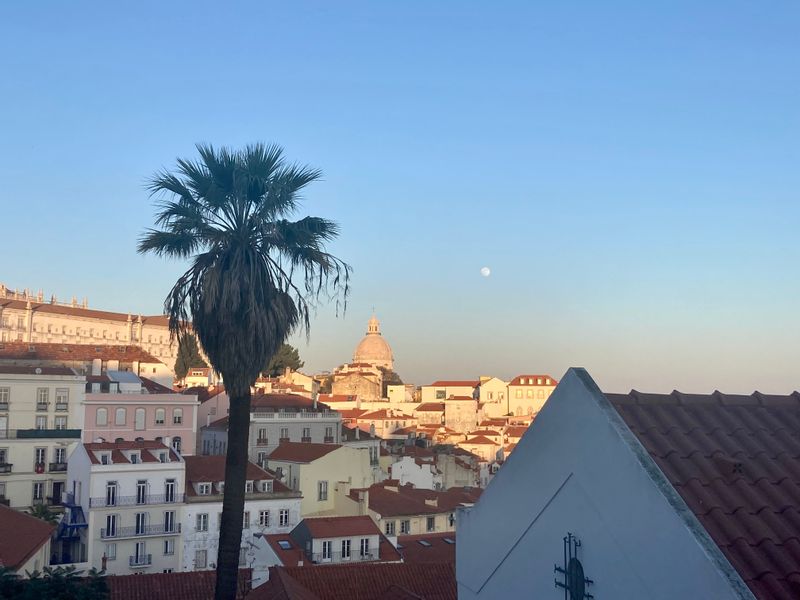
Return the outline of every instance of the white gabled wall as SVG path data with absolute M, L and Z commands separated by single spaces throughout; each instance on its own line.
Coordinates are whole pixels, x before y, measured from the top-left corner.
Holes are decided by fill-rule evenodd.
M 570 369 L 506 463 L 473 508 L 458 514 L 457 578 L 459 599 L 530 598 L 560 600 L 565 592 L 555 588 L 554 565 L 563 563 L 563 538 L 569 532 L 578 536 L 583 544 L 578 553 L 586 575 L 596 582 L 587 590 L 597 598 L 668 600 L 679 598 L 747 598 L 749 593 L 735 588 L 712 560 L 715 549 L 702 546 L 653 480 L 633 448 L 622 437 L 608 411 L 613 409 L 584 370 Z

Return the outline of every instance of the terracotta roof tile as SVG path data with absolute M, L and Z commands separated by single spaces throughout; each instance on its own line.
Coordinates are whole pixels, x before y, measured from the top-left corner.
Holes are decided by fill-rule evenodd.
M 37 312 L 55 314 L 59 314 L 104 320 L 127 322 L 129 315 L 135 323 L 140 316 L 122 313 L 77 307 L 67 306 L 58 304 L 42 303 L 31 301 L 32 311 Z M 168 327 L 168 317 L 161 315 L 153 316 L 141 316 L 142 324 L 154 325 Z M 0 307 L 5 307 L 17 309 L 25 309 L 27 304 L 27 300 L 20 300 L 0 299 Z
M 22 567 L 50 538 L 55 526 L 47 523 L 22 512 L 0 505 L 0 564 L 14 570 Z
M 526 386 L 530 385 L 537 386 L 556 386 L 558 382 L 553 378 L 546 374 L 532 374 L 534 375 L 525 374 L 515 377 L 509 384 L 509 386 Z M 534 383 L 529 383 L 531 381 Z
M 272 452 L 269 456 L 269 460 L 308 463 L 318 459 L 341 447 L 339 444 L 331 444 L 287 442 L 283 442 L 276 448 Z
M 455 565 L 456 545 L 456 532 L 444 532 L 415 535 L 398 536 L 397 540 L 403 560 L 407 563 L 418 563 L 425 564 L 441 562 L 448 563 Z
M 469 438 L 465 441 L 460 443 L 466 444 L 465 445 L 469 444 L 474 445 L 498 445 L 498 444 L 485 436 L 481 435 Z
M 415 410 L 415 412 L 444 412 L 445 406 L 443 402 L 434 402 L 430 403 L 424 403 L 419 405 Z
M 109 589 L 109 600 L 154 600 L 163 598 L 171 600 L 203 600 L 213 598 L 216 580 L 216 571 L 196 571 L 195 572 L 153 573 L 109 576 L 105 578 Z M 252 578 L 252 571 L 248 569 L 240 569 L 237 599 L 243 599 L 250 590 L 250 582 Z
M 757 393 L 747 396 L 716 393 L 708 395 L 673 394 L 647 394 L 634 391 L 627 395 L 607 394 L 608 398 L 654 460 L 758 599 L 787 599 L 800 597 L 800 436 L 800 395 L 768 396 Z
M 5 365 L 0 365 L 0 375 L 14 374 L 21 375 L 46 375 L 67 376 L 71 376 L 75 377 L 80 375 L 70 368 L 64 367 L 47 367 L 27 366 Z
M 313 400 L 307 397 L 295 394 L 271 393 L 257 393 L 252 396 L 251 401 L 251 411 L 263 410 L 292 409 L 311 411 L 318 411 L 329 410 L 325 404 L 318 403 L 315 410 Z
M 303 522 L 313 538 L 320 538 L 341 537 L 351 535 L 371 535 L 380 534 L 380 531 L 370 516 L 335 516 L 333 517 L 319 517 L 305 518 Z
M 73 344 L 46 343 L 38 342 L 30 343 L 26 342 L 1 342 L 0 347 L 0 360 L 37 360 L 60 361 L 78 361 L 89 362 L 96 358 L 104 361 L 115 360 L 126 362 L 160 363 L 161 361 L 138 346 L 133 345 Z
M 480 496 L 481 490 L 477 488 L 451 488 L 445 491 L 438 491 L 415 488 L 408 486 L 397 486 L 397 481 L 391 482 L 384 481 L 369 488 L 369 508 L 383 516 L 407 516 L 427 514 L 438 514 L 455 511 L 459 506 L 474 504 Z M 359 490 L 353 489 L 349 494 L 352 499 L 357 500 Z M 425 500 L 436 500 L 436 505 L 429 504 Z
M 205 482 L 221 482 L 225 480 L 225 467 L 226 457 L 222 454 L 212 456 L 185 456 L 184 461 L 186 465 L 185 470 L 186 489 L 189 494 L 193 489 L 188 482 L 200 483 Z M 249 461 L 245 475 L 247 480 L 258 481 L 273 480 L 273 492 L 284 492 L 291 490 L 276 479 L 274 474 Z
M 445 563 L 421 564 L 380 562 L 345 565 L 334 565 L 319 567 L 271 567 L 269 582 L 257 588 L 248 596 L 248 600 L 271 600 L 280 598 L 286 600 L 341 600 L 345 598 L 353 600 L 382 600 L 386 598 L 402 599 L 457 600 L 457 590 L 454 565 Z
M 151 394 L 174 394 L 178 393 L 178 392 L 168 387 L 158 383 L 148 378 L 140 376 L 143 388 L 144 388 Z

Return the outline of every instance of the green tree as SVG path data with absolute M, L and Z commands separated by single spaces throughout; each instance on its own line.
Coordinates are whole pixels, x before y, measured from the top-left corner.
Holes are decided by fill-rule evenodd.
M 45 598 L 52 600 L 107 600 L 109 596 L 107 584 L 104 576 L 105 572 L 92 568 L 87 577 L 83 577 L 83 572 L 71 565 L 67 567 L 44 567 L 42 571 L 26 572 L 28 578 L 24 580 L 18 580 L 18 588 L 14 597 L 23 600 L 39 600 Z
M 202 357 L 199 350 L 196 337 L 190 334 L 181 337 L 179 342 L 178 353 L 174 368 L 177 379 L 183 379 L 191 368 L 209 367 Z
M 310 215 L 295 221 L 286 220 L 299 209 L 299 192 L 322 175 L 318 170 L 285 162 L 281 147 L 256 144 L 237 151 L 198 144 L 199 160 L 178 160 L 176 172 L 160 171 L 148 186 L 152 194 L 161 195 L 155 229 L 148 229 L 138 243 L 138 252 L 190 261 L 190 267 L 177 281 L 164 302 L 171 332 L 179 340 L 193 330 L 213 368 L 222 375 L 230 398 L 229 431 L 224 496 L 217 566 L 216 600 L 235 598 L 243 518 L 251 394 L 250 390 L 266 363 L 293 330 L 300 326 L 309 335 L 311 305 L 321 298 L 335 298 L 337 310 L 345 304 L 349 290 L 350 266 L 326 251 L 326 243 L 339 236 L 337 223 Z
M 57 514 L 50 509 L 47 505 L 41 504 L 37 504 L 29 507 L 28 512 L 32 516 L 45 521 L 51 524 L 57 524 L 59 519 Z
M 304 366 L 304 362 L 300 358 L 299 351 L 290 344 L 285 343 L 280 346 L 275 354 L 270 358 L 263 371 L 263 373 L 269 376 L 274 377 L 283 373 L 287 367 L 294 371 L 298 370 Z

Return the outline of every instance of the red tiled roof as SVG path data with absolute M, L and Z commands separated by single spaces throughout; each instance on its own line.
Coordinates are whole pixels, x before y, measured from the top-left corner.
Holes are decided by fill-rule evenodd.
M 307 560 L 301 548 L 295 542 L 291 536 L 287 534 L 273 534 L 263 536 L 266 541 L 280 560 L 283 566 L 297 566 L 299 562 Z M 290 546 L 288 549 L 283 549 L 278 542 L 284 542 Z
M 451 488 L 445 491 L 426 490 L 409 486 L 386 485 L 386 481 L 379 484 L 375 484 L 369 488 L 369 508 L 385 517 L 430 514 L 438 514 L 455 511 L 459 506 L 473 504 L 478 500 L 481 492 L 480 488 Z M 357 500 L 359 490 L 355 489 L 348 494 L 353 500 Z M 436 506 L 426 503 L 425 500 L 436 500 Z
M 227 430 L 229 422 L 229 416 L 226 416 L 210 423 L 206 428 L 219 429 L 223 429 Z
M 425 564 L 436 563 L 449 563 L 455 565 L 456 543 L 456 532 L 444 532 L 416 535 L 398 536 L 397 540 L 404 562 Z M 419 542 L 427 542 L 425 544 Z
M 356 419 L 369 411 L 362 409 L 355 408 L 351 409 L 339 409 L 338 411 L 342 417 L 342 419 Z
M 174 451 L 159 441 L 149 440 L 141 441 L 101 442 L 83 443 L 90 460 L 94 464 L 101 464 L 101 462 L 93 453 L 97 451 L 111 451 L 111 464 L 126 464 L 131 462 L 122 452 L 122 450 L 142 450 L 141 455 L 143 462 L 157 462 L 159 459 L 151 460 L 145 454 L 161 451 L 169 451 L 171 461 L 176 462 L 180 460 Z
M 509 437 L 514 438 L 521 438 L 528 429 L 528 426 L 509 426 L 505 432 Z
M 109 600 L 157 600 L 162 598 L 172 600 L 204 600 L 213 598 L 216 581 L 216 571 L 195 571 L 193 572 L 154 573 L 108 576 L 104 578 L 107 583 L 109 591 Z M 251 569 L 239 569 L 239 578 L 237 600 L 244 598 L 251 589 L 252 573 Z
M 480 384 L 480 380 L 438 380 L 425 387 L 476 387 Z
M 220 482 L 225 480 L 225 467 L 226 457 L 222 455 L 214 455 L 212 456 L 185 456 L 184 461 L 186 465 L 185 470 L 186 490 L 190 489 L 189 482 Z M 248 461 L 245 479 L 254 481 L 273 480 L 273 491 L 288 491 L 287 487 L 275 479 L 275 475 Z
M 353 402 L 357 400 L 357 395 L 335 394 L 319 394 L 318 399 L 322 402 L 328 403 L 343 402 Z
M 196 386 L 191 387 L 181 390 L 180 394 L 189 395 L 196 395 L 201 403 L 205 402 L 225 391 L 224 385 L 217 385 L 208 387 Z
M 379 562 L 347 565 L 333 565 L 321 567 L 271 567 L 269 581 L 256 589 L 248 596 L 248 600 L 341 600 L 345 598 L 355 600 L 382 600 L 387 599 L 402 600 L 457 600 L 457 590 L 454 565 L 444 563 L 424 564 Z
M 424 403 L 419 405 L 415 410 L 415 412 L 444 412 L 445 406 L 443 402 L 433 402 L 429 403 Z
M 341 447 L 341 445 L 336 444 L 291 442 L 284 442 L 272 451 L 268 458 L 272 460 L 304 463 L 308 463 L 318 459 Z
M 520 375 L 514 378 L 509 384 L 509 386 L 526 386 L 530 385 L 537 386 L 556 386 L 558 382 L 550 376 L 545 374 L 538 374 L 530 375 L 526 374 L 524 375 Z M 534 383 L 528 383 L 531 379 Z M 540 379 L 542 383 L 537 383 Z M 550 383 L 546 383 L 548 379 Z
M 21 568 L 50 538 L 55 526 L 19 511 L 0 505 L 0 564 L 13 570 Z
M 375 435 L 370 433 L 368 425 L 353 427 L 346 425 L 342 425 L 342 441 L 356 441 L 356 431 L 359 430 L 359 440 L 377 440 L 382 439 Z
M 304 523 L 312 538 L 321 538 L 344 537 L 354 535 L 379 535 L 380 531 L 370 516 L 336 516 L 334 517 L 325 517 L 305 518 Z
M 500 434 L 499 432 L 492 430 L 488 430 L 482 429 L 480 430 L 476 430 L 468 433 L 467 436 L 499 436 Z
M 310 411 L 314 410 L 314 403 L 312 399 L 307 397 L 294 394 L 268 393 L 257 393 L 252 396 L 251 401 L 251 411 L 266 409 L 272 410 L 285 408 L 300 409 Z M 327 409 L 326 405 L 318 403 L 316 410 L 321 411 Z
M 468 439 L 461 443 L 466 445 L 470 444 L 475 445 L 497 445 L 497 443 L 482 435 L 479 435 Z
M 606 395 L 623 419 L 754 594 L 759 600 L 800 598 L 800 421 L 800 393 L 784 396 L 768 396 L 757 392 L 750 396 L 738 396 L 716 393 L 709 395 L 667 394 L 644 394 L 635 391 L 625 395 L 611 394 Z
M 32 366 L 0 365 L 0 375 L 4 375 L 8 374 L 15 375 L 44 375 L 67 376 L 78 376 L 78 374 L 70 368 L 64 367 L 38 367 Z
M 178 393 L 173 389 L 158 383 L 148 378 L 140 376 L 140 380 L 142 381 L 142 386 L 151 394 L 173 394 Z
M 90 362 L 94 359 L 100 359 L 104 361 L 115 360 L 122 362 L 161 363 L 160 359 L 156 358 L 138 346 L 132 345 L 72 344 L 48 343 L 36 342 L 32 343 L 24 342 L 1 342 L 0 347 L 0 360 L 28 360 L 73 361 Z
M 457 396 L 453 395 L 445 399 L 445 402 L 450 401 L 472 401 L 476 400 L 473 397 L 469 396 Z
M 127 321 L 130 316 L 133 322 L 137 322 L 139 316 L 126 313 L 122 313 L 77 307 L 66 306 L 58 304 L 42 303 L 31 301 L 31 306 L 33 311 L 42 313 L 59 314 L 104 320 L 128 322 Z M 153 316 L 141 316 L 143 324 L 168 327 L 168 317 L 161 315 Z M 0 307 L 26 310 L 27 300 L 16 300 L 0 299 Z

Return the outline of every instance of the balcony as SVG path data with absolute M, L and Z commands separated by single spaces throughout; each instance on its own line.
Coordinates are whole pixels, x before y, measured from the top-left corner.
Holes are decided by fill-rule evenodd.
M 149 494 L 151 495 L 141 496 L 134 495 L 130 496 L 102 497 L 96 497 L 90 498 L 89 508 L 99 508 L 119 506 L 169 504 L 182 503 L 184 500 L 184 494 Z
M 332 436 L 325 436 L 324 439 L 324 443 L 334 443 L 334 437 Z
M 10 499 L 9 499 L 4 496 L 0 496 L 0 505 L 10 506 Z
M 12 472 L 12 470 L 13 464 L 7 463 L 0 463 L 0 474 L 8 474 Z
M 69 406 L 68 403 L 56 403 L 55 408 L 55 410 L 61 412 L 68 411 Z
M 36 405 L 36 411 L 47 411 L 49 403 L 47 402 L 37 402 Z
M 9 403 L 6 401 L 0 401 L 0 412 L 7 412 L 9 409 Z
M 51 462 L 48 466 L 49 472 L 67 472 L 67 463 L 63 462 Z
M 350 554 L 344 555 L 340 552 L 333 552 L 326 555 L 323 553 L 316 553 L 312 555 L 312 563 L 343 563 L 365 561 L 372 561 L 378 559 L 375 555 L 371 553 L 364 554 L 362 555 L 357 552 L 351 552 Z
M 256 446 L 267 446 L 268 444 L 268 439 L 266 438 L 258 438 L 256 441 Z
M 55 439 L 62 438 L 79 439 L 81 435 L 81 429 L 11 429 L 9 430 L 0 430 L 0 439 Z
M 279 443 L 283 443 L 291 441 L 289 437 L 280 437 L 279 439 Z
M 133 555 L 129 557 L 129 567 L 134 568 L 149 566 L 152 564 L 152 554 L 144 554 L 137 556 Z
M 311 443 L 312 439 L 310 436 L 304 436 L 306 437 L 301 437 L 301 442 L 304 443 Z
M 173 524 L 171 529 L 166 529 L 165 524 L 161 524 L 147 525 L 143 527 L 130 526 L 126 527 L 118 527 L 109 531 L 105 528 L 101 528 L 100 539 L 117 539 L 138 537 L 180 535 L 181 531 L 181 523 Z

